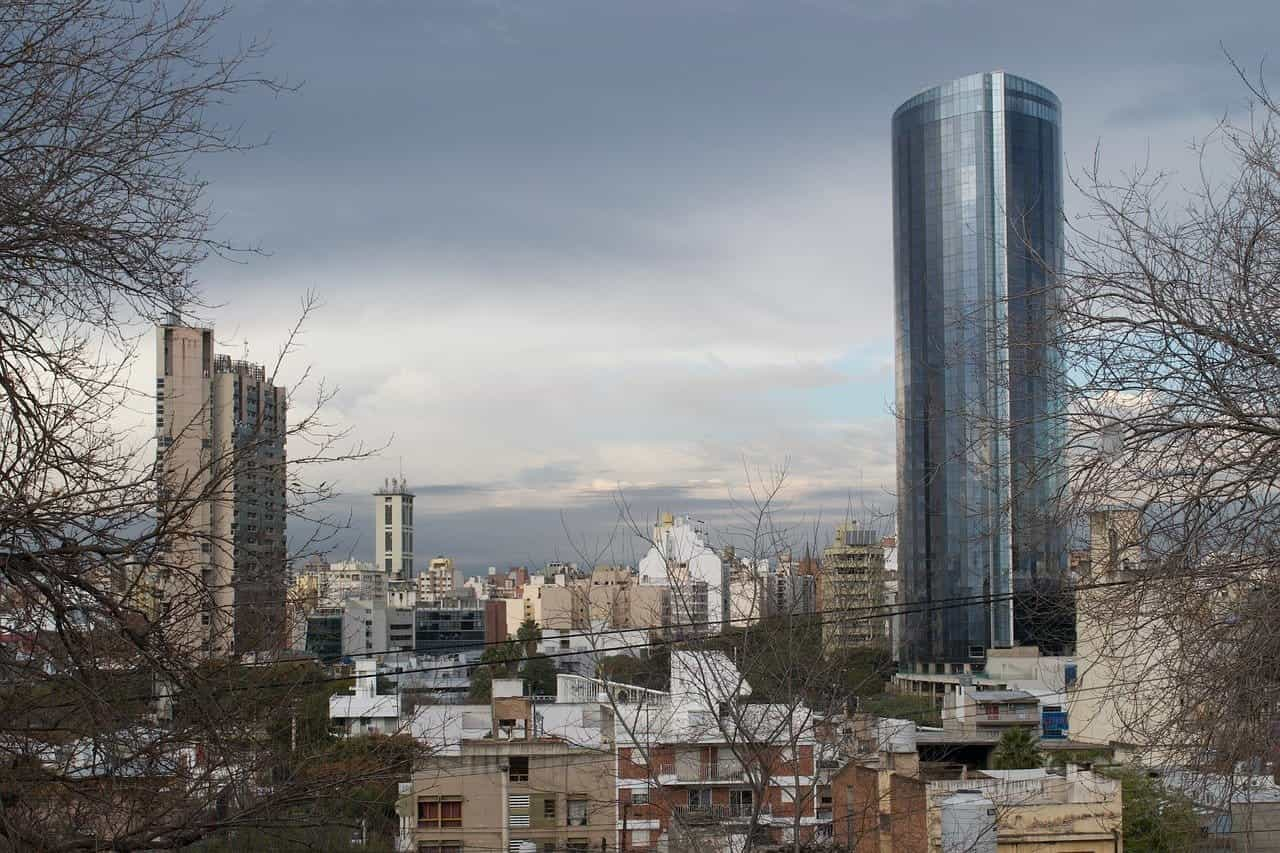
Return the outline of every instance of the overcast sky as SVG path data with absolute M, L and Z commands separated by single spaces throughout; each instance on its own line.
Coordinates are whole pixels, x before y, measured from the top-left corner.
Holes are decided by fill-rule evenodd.
M 417 554 L 453 553 L 466 569 L 576 557 L 564 528 L 593 541 L 607 537 L 620 485 L 640 516 L 689 511 L 727 532 L 728 501 L 744 494 L 744 467 L 791 463 L 786 518 L 811 524 L 892 500 L 894 460 L 889 118 L 895 106 L 923 88 L 972 72 L 1002 69 L 1037 80 L 1062 97 L 1068 168 L 1078 170 L 1101 144 L 1104 167 L 1116 172 L 1144 159 L 1186 171 L 1188 144 L 1244 99 L 1221 48 L 1256 66 L 1280 20 L 1273 2 L 982 2 L 813 0 L 302 2 L 239 0 L 220 36 L 227 42 L 268 34 L 273 46 L 263 68 L 303 85 L 292 95 L 250 93 L 224 111 L 267 147 L 202 163 L 221 236 L 262 245 L 270 256 L 206 264 L 198 272 L 225 348 L 270 361 L 308 288 L 324 300 L 286 374 L 310 367 L 341 389 L 328 414 L 370 444 L 392 443 L 378 460 L 332 470 L 353 509 L 355 526 L 334 551 L 371 557 L 369 491 L 402 469 L 418 494 Z

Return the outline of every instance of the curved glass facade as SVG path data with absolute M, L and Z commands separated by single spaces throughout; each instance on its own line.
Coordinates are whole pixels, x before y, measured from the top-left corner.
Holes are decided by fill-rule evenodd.
M 1059 368 L 1051 337 L 1057 301 L 1054 272 L 1062 267 L 1063 242 L 1060 102 L 1050 90 L 1028 80 L 999 72 L 969 76 L 923 92 L 899 106 L 892 120 L 898 430 L 898 501 L 900 601 L 925 612 L 906 613 L 901 657 L 910 661 L 972 661 L 986 648 L 1035 643 L 1053 653 L 1063 644 L 1060 613 L 1035 592 L 1062 579 L 1066 566 L 1066 536 L 1050 509 L 1062 483 L 1062 400 L 1050 380 Z

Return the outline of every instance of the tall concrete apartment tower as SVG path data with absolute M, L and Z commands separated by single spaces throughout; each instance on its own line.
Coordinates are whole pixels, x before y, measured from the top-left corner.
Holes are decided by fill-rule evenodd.
M 383 482 L 385 486 L 373 495 L 375 530 L 375 565 L 386 573 L 393 581 L 410 581 L 413 577 L 413 509 L 414 495 L 409 493 L 405 480 L 392 478 Z
M 899 106 L 892 118 L 895 283 L 900 603 L 917 611 L 906 614 L 902 649 L 905 661 L 978 664 L 988 648 L 1034 643 L 1052 654 L 1068 641 L 1054 628 L 1070 622 L 1059 612 L 1067 552 L 1066 533 L 1052 509 L 1062 484 L 1063 400 L 1055 381 L 1062 362 L 1053 341 L 1059 298 L 1055 277 L 1063 258 L 1061 104 L 1051 90 L 1003 71 L 968 76 L 922 92 Z
M 178 629 L 188 633 L 193 650 L 216 656 L 272 651 L 280 647 L 286 579 L 286 526 L 285 391 L 270 382 L 261 366 L 214 353 L 213 329 L 187 326 L 172 318 L 157 327 L 156 412 L 158 494 L 162 513 L 174 522 L 164 550 L 159 588 Z
M 822 630 L 825 648 L 847 649 L 874 645 L 885 641 L 883 620 L 874 617 L 884 603 L 885 552 L 880 534 L 872 529 L 859 526 L 857 522 L 850 520 L 836 525 L 833 541 L 823 550 L 818 578 L 818 598 L 821 610 L 825 613 Z

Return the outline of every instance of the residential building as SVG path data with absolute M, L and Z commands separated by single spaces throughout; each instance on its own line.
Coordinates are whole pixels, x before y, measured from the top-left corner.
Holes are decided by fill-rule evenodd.
M 653 528 L 652 546 L 639 564 L 639 575 L 643 584 L 665 586 L 669 589 L 670 615 L 667 623 L 677 636 L 719 633 L 724 616 L 723 590 L 727 582 L 721 557 L 708 545 L 704 525 L 687 517 L 677 517 L 664 512 Z
M 751 703 L 751 688 L 731 661 L 721 653 L 673 651 L 669 691 L 648 690 L 634 685 L 559 675 L 557 701 L 580 701 L 606 693 L 617 713 L 618 802 L 629 848 L 669 850 L 697 848 L 724 853 L 740 849 L 749 836 L 764 847 L 794 843 L 809 844 L 829 829 L 829 820 L 821 819 L 815 779 L 817 743 L 812 712 L 802 704 Z
M 403 581 L 413 579 L 414 553 L 413 534 L 414 530 L 413 511 L 414 494 L 410 492 L 404 479 L 391 478 L 384 482 L 384 487 L 373 494 L 374 521 L 375 565 L 382 569 L 390 579 Z
M 493 698 L 488 705 L 440 705 L 420 708 L 412 723 L 413 735 L 432 749 L 407 783 L 402 783 L 396 811 L 400 817 L 399 849 L 445 853 L 508 851 L 515 853 L 555 853 L 618 850 L 615 764 L 612 751 L 614 724 L 609 708 L 597 702 L 535 706 L 523 693 L 521 681 L 500 679 L 493 682 Z
M 857 853 L 954 853 L 977 850 L 1017 853 L 1032 850 L 1050 853 L 1121 853 L 1123 806 L 1119 781 L 1069 765 L 1059 774 L 1040 769 L 1020 770 L 978 770 L 960 780 L 929 780 L 920 774 L 921 764 L 904 739 L 893 737 L 874 754 L 851 761 L 832 778 L 832 837 L 838 847 Z M 964 821 L 949 819 L 943 815 L 958 805 L 957 794 L 980 807 L 967 809 Z
M 1176 622 L 1183 609 L 1177 589 L 1167 602 L 1154 585 L 1146 583 L 1125 584 L 1149 561 L 1140 543 L 1145 539 L 1139 510 L 1115 509 L 1091 512 L 1089 518 L 1088 588 L 1079 590 L 1076 617 L 1078 676 L 1070 689 L 1070 712 L 1074 733 L 1083 739 L 1114 745 L 1163 763 L 1164 745 L 1174 741 L 1196 742 L 1196 738 L 1169 737 L 1172 732 L 1184 731 L 1185 714 L 1169 698 L 1169 689 L 1178 677 L 1182 627 Z
M 1060 293 L 1054 281 L 1063 259 L 1061 104 L 1051 90 L 1005 72 L 975 74 L 923 91 L 898 107 L 892 121 L 898 435 L 898 536 L 901 603 L 912 608 L 904 618 L 903 655 L 907 661 L 970 662 L 992 648 L 1037 644 L 1048 654 L 1061 653 L 1072 639 L 1061 635 L 1068 534 L 1053 509 L 1064 480 L 1061 368 L 1053 337 Z M 955 606 L 961 597 L 971 597 L 973 604 Z
M 891 680 L 895 691 L 931 699 L 938 709 L 957 704 L 956 695 L 963 691 L 1025 691 L 1039 699 L 1046 707 L 1059 706 L 1063 711 L 1069 703 L 1070 691 L 1076 682 L 1078 668 L 1075 657 L 1042 655 L 1036 647 L 1019 646 L 1014 648 L 989 650 L 984 660 L 966 664 L 916 663 L 903 665 Z
M 845 649 L 886 643 L 883 618 L 880 611 L 884 603 L 884 582 L 885 554 L 880 533 L 851 520 L 836 525 L 833 542 L 824 549 L 818 578 L 819 594 L 823 616 L 823 647 L 830 649 Z
M 373 657 L 364 657 L 355 662 L 356 675 L 355 684 L 350 693 L 338 693 L 329 697 L 329 717 L 331 726 L 339 730 L 346 736 L 377 734 L 387 735 L 399 732 L 408 722 L 401 719 L 401 706 L 399 693 L 378 694 L 378 663 Z
M 454 564 L 452 558 L 441 555 L 431 559 L 427 569 L 417 577 L 418 593 L 418 602 L 429 603 L 442 601 L 445 597 L 462 589 L 463 583 L 461 572 Z
M 1033 694 L 1019 690 L 975 690 L 961 686 L 960 690 L 947 695 L 942 714 L 944 728 L 953 729 L 963 732 L 986 733 L 999 737 L 1006 730 L 1013 727 L 1026 729 L 1039 738 L 1041 731 L 1041 707 L 1039 699 Z
M 387 574 L 373 564 L 354 560 L 331 563 L 321 560 L 314 560 L 308 562 L 294 580 L 295 595 L 313 599 L 313 607 L 340 607 L 346 598 L 375 599 L 385 599 L 387 595 Z
M 585 578 L 556 576 L 555 582 L 539 587 L 541 622 L 545 629 L 582 632 L 598 625 L 613 629 L 657 630 L 663 627 L 668 614 L 670 589 L 665 585 L 645 583 L 626 567 L 598 566 Z
M 214 353 L 214 330 L 183 325 L 175 316 L 156 328 L 156 421 L 158 493 L 161 510 L 175 514 L 177 531 L 167 541 L 158 580 L 159 607 L 173 619 L 195 652 L 217 656 L 281 650 L 284 644 L 286 571 L 286 395 L 261 366 Z

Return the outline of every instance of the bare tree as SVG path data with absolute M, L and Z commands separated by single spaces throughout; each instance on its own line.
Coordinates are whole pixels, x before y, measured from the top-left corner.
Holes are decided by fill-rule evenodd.
M 1196 184 L 1182 190 L 1172 176 L 1147 165 L 1116 180 L 1105 178 L 1096 159 L 1078 183 L 1090 206 L 1073 230 L 1063 338 L 1072 400 L 1072 508 L 1080 515 L 1093 513 L 1091 560 L 1082 583 L 1110 584 L 1081 599 L 1096 629 L 1080 643 L 1099 659 L 1085 662 L 1083 688 L 1114 682 L 1112 695 L 1087 707 L 1119 741 L 1135 744 L 1150 760 L 1201 769 L 1259 768 L 1274 758 L 1280 695 L 1280 635 L 1274 623 L 1280 517 L 1280 109 L 1261 78 L 1254 84 L 1241 73 L 1253 101 L 1246 123 L 1223 120 L 1197 147 L 1202 168 Z M 1155 690 L 1170 713 L 1145 713 Z
M 190 640 L 213 609 L 213 625 L 235 618 L 223 590 L 202 580 L 200 562 L 178 558 L 175 543 L 191 537 L 193 512 L 226 499 L 236 472 L 256 463 L 265 441 L 289 441 L 291 456 L 272 461 L 270 475 L 285 484 L 290 510 L 330 525 L 322 505 L 333 489 L 308 469 L 368 453 L 322 418 L 331 391 L 303 374 L 282 396 L 291 411 L 287 431 L 268 437 L 261 432 L 204 454 L 196 470 L 165 478 L 165 452 L 126 424 L 153 399 L 131 386 L 128 369 L 152 323 L 176 311 L 189 319 L 207 307 L 193 281 L 194 268 L 205 256 L 236 250 L 212 235 L 196 158 L 246 147 L 232 129 L 209 120 L 216 106 L 247 88 L 283 88 L 254 70 L 262 46 L 253 42 L 228 56 L 211 55 L 208 46 L 224 13 L 198 1 L 122 4 L 101 0 L 16 0 L 0 5 L 0 775 L 0 849 L 140 849 L 181 847 L 224 830 L 333 821 L 317 806 L 344 802 L 362 784 L 380 785 L 405 768 L 406 745 L 353 757 L 333 752 L 317 710 L 335 686 L 313 665 L 215 659 Z M 287 555 L 280 551 L 263 569 L 267 592 L 282 594 Z M 294 350 L 300 325 L 290 335 L 268 380 L 279 387 L 278 367 Z M 207 538 L 194 546 L 234 551 L 235 540 Z M 258 638 L 257 649 L 279 653 L 277 633 Z M 316 304 L 308 296 L 300 313 L 304 320 Z

